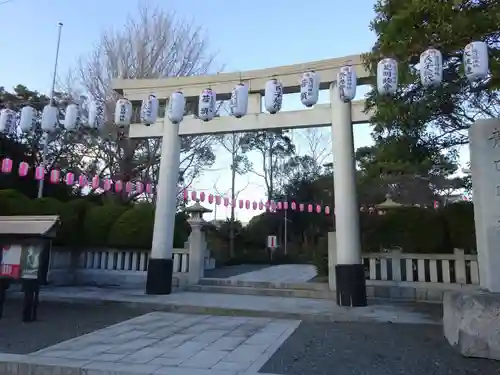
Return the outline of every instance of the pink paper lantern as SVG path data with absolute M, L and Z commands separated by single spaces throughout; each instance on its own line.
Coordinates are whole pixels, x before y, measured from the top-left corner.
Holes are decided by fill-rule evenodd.
M 277 202 L 276 207 L 277 210 L 281 210 L 282 208 L 282 202 Z
M 221 197 L 217 195 L 215 198 L 216 205 L 220 205 L 221 203 Z
M 78 179 L 78 183 L 80 187 L 84 187 L 87 186 L 88 182 L 88 180 L 86 176 L 81 175 Z
M 200 194 L 200 201 L 203 202 L 204 202 L 205 198 L 205 194 L 206 193 L 202 192 Z
M 118 193 L 122 192 L 123 190 L 123 181 L 119 180 L 117 182 L 116 180 L 114 184 L 115 186 L 115 192 Z
M 273 201 L 271 201 L 270 206 L 271 211 L 273 211 L 273 213 L 276 209 L 276 203 Z
M 92 189 L 96 189 L 99 188 L 100 182 L 99 176 L 95 176 L 92 178 L 91 187 Z
M 104 191 L 108 191 L 111 190 L 112 185 L 112 181 L 109 179 L 105 179 L 103 182 L 103 187 Z
M 225 207 L 229 206 L 229 198 L 224 197 L 224 205 Z
M 242 209 L 244 205 L 244 204 L 243 200 L 239 200 L 239 208 Z
M 246 200 L 245 205 L 245 207 L 247 210 L 250 209 L 250 201 L 248 200 Z
M 10 173 L 12 170 L 13 165 L 13 161 L 11 159 L 7 158 L 6 158 L 2 160 L 2 164 L 1 169 L 2 173 Z
M 66 185 L 70 186 L 74 184 L 74 181 L 75 177 L 74 173 L 70 172 L 67 172 L 65 176 L 65 181 Z
M 187 189 L 183 189 L 183 200 L 186 201 L 188 200 L 188 193 Z
M 325 206 L 325 213 L 326 215 L 330 215 L 330 207 L 329 206 Z
M 191 194 L 191 199 L 192 201 L 196 201 L 197 199 L 197 195 L 196 191 L 192 191 Z
M 130 194 L 132 192 L 133 188 L 133 184 L 130 181 L 125 184 L 125 189 L 126 193 Z
M 300 203 L 299 206 L 299 211 L 302 212 L 304 211 L 304 204 Z
M 152 194 L 153 192 L 153 185 L 149 183 L 148 182 L 145 186 L 145 190 L 147 194 Z
M 29 164 L 25 162 L 21 162 L 19 165 L 18 171 L 18 175 L 22 177 L 23 177 L 27 176 L 29 169 Z
M 288 210 L 288 203 L 289 202 L 285 201 L 283 203 L 283 208 L 284 210 Z
M 318 213 L 318 214 L 322 212 L 322 208 L 321 205 L 316 205 L 316 213 Z
M 256 201 L 253 201 L 252 205 L 252 209 L 255 210 L 258 208 L 258 205 Z
M 313 211 L 313 206 L 312 204 L 308 204 L 308 205 L 307 209 L 309 213 L 312 213 Z
M 35 179 L 38 181 L 43 180 L 45 175 L 45 171 L 44 167 L 38 166 L 35 170 Z
M 211 204 L 214 202 L 214 198 L 213 194 L 209 194 L 208 197 L 208 203 Z
M 144 191 L 144 184 L 141 182 L 136 182 L 135 187 L 136 191 L 138 194 L 142 194 Z
M 52 170 L 50 173 L 50 182 L 53 184 L 58 184 L 60 181 L 60 171 L 58 170 Z
M 266 201 L 265 206 L 267 211 L 268 210 L 269 210 L 271 205 L 270 201 Z
M 293 200 L 291 203 L 291 210 L 295 211 L 296 209 L 296 204 Z
M 258 209 L 261 210 L 263 210 L 264 206 L 263 202 L 261 200 L 258 205 Z
M 231 202 L 232 207 L 235 207 L 236 209 L 237 201 L 236 199 L 232 199 Z

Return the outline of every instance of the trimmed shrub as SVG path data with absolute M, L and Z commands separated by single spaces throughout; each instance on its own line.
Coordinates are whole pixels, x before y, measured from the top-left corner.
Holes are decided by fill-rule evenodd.
M 151 249 L 154 221 L 154 207 L 150 204 L 142 203 L 136 205 L 123 213 L 112 226 L 108 238 L 108 245 L 112 247 L 142 249 Z
M 0 215 L 2 216 L 21 215 L 25 215 L 29 213 L 30 207 L 30 199 L 18 191 L 11 189 L 6 189 L 4 190 L 0 190 Z
M 449 243 L 452 248 L 464 249 L 468 253 L 476 253 L 476 241 L 474 215 L 474 207 L 472 203 L 468 202 L 458 202 L 446 206 L 441 209 L 440 212 L 444 220 Z
M 64 204 L 56 199 L 52 198 L 39 198 L 31 200 L 29 204 L 29 214 L 34 215 L 60 215 L 64 212 L 65 206 Z
M 84 233 L 85 245 L 100 247 L 106 247 L 108 243 L 108 239 L 109 233 L 116 220 L 129 208 L 126 206 L 114 204 L 106 204 L 104 205 L 91 208 L 87 213 L 84 222 L 83 231 Z
M 58 229 L 56 238 L 53 244 L 71 247 L 71 248 L 80 247 L 85 244 L 85 233 L 83 229 L 87 212 L 96 206 L 84 199 L 76 199 L 65 204 L 63 212 L 61 214 L 61 227 Z

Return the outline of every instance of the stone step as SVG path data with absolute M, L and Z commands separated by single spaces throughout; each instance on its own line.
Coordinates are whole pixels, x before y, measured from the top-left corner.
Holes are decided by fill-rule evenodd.
M 219 285 L 194 285 L 189 287 L 185 290 L 193 292 L 215 293 L 242 295 L 264 296 L 285 297 L 301 298 L 324 299 L 335 300 L 335 293 L 327 290 L 298 289 L 282 288 L 284 289 L 274 288 L 262 288 L 250 286 L 251 287 L 243 286 Z
M 243 287 L 252 288 L 277 289 L 305 290 L 308 291 L 329 291 L 328 284 L 324 283 L 316 283 L 312 282 L 300 283 L 272 282 L 248 281 L 239 280 L 235 279 L 223 278 L 202 278 L 199 283 L 200 285 L 223 286 Z

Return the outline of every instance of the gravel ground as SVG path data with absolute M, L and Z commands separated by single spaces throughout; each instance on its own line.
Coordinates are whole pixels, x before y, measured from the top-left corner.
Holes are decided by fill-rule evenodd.
M 270 267 L 272 265 L 260 265 L 245 264 L 241 265 L 227 266 L 210 270 L 205 270 L 204 277 L 207 278 L 226 278 L 239 275 L 244 273 L 256 271 Z
M 293 375 L 400 375 L 493 375 L 500 374 L 500 362 L 491 360 L 464 358 L 452 349 L 444 338 L 441 326 L 352 323 L 327 323 L 323 324 L 303 323 L 260 370 L 260 372 Z
M 4 308 L 4 315 L 0 322 L 0 353 L 26 354 L 84 334 L 92 332 L 151 311 L 151 309 L 133 309 L 110 303 L 98 305 L 50 302 L 44 301 L 39 304 L 39 320 L 32 323 L 21 323 L 22 300 L 11 299 L 6 301 Z

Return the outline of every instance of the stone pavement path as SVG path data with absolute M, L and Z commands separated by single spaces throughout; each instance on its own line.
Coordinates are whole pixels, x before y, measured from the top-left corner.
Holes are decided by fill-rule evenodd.
M 306 282 L 317 276 L 316 268 L 314 265 L 296 264 L 289 264 L 285 265 L 278 265 L 230 277 L 229 279 L 242 281 L 265 282 L 298 283 Z
M 34 364 L 79 368 L 89 370 L 113 371 L 118 374 L 122 371 L 136 372 L 140 374 L 199 375 L 222 375 L 255 374 L 260 368 L 299 325 L 299 321 L 262 318 L 230 317 L 153 312 L 53 346 L 28 355 L 24 360 Z

